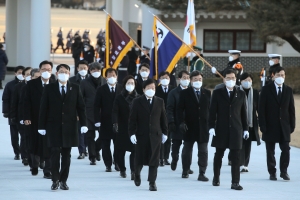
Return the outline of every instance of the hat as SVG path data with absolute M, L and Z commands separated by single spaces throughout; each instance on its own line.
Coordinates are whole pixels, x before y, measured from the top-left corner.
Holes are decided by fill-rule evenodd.
M 149 52 L 150 48 L 146 46 L 145 46 L 143 46 L 143 50 L 148 50 Z
M 241 81 L 244 80 L 249 77 L 252 79 L 250 80 L 253 80 L 253 76 L 249 73 L 246 72 L 240 75 L 240 79 Z
M 268 54 L 269 58 L 273 58 L 272 59 L 276 58 L 280 59 L 281 55 L 279 54 Z
M 193 46 L 193 49 L 196 50 L 201 51 L 203 49 L 201 47 L 197 46 Z
M 238 50 L 228 50 L 228 53 L 233 54 L 240 54 L 242 52 Z
M 61 67 L 63 67 L 70 71 L 70 67 L 66 64 L 61 64 L 56 67 L 56 71 L 58 72 Z

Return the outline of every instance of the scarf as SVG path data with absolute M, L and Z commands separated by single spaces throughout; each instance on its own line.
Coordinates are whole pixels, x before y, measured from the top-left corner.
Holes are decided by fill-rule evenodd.
M 132 102 L 138 95 L 135 89 L 130 95 L 126 89 L 123 89 L 121 92 L 121 94 L 129 105 L 130 108 L 132 103 Z
M 247 115 L 247 119 L 248 125 L 249 127 L 253 127 L 253 91 L 252 86 L 249 90 L 248 97 L 246 95 L 247 99 L 246 103 Z M 243 87 L 240 84 L 240 89 L 244 91 Z

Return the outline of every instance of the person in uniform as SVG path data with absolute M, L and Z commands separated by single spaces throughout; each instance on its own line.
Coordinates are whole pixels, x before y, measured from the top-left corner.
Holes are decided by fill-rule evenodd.
M 64 45 L 63 38 L 64 40 L 63 35 L 63 29 L 61 26 L 57 35 L 58 39 L 57 41 L 57 45 L 55 49 L 54 47 L 53 53 L 54 51 L 54 54 L 59 47 L 60 45 L 63 51 L 64 54 L 65 52 Z
M 263 85 L 268 85 L 266 84 L 271 83 L 275 80 L 273 80 L 274 74 L 274 70 L 278 67 L 280 67 L 280 59 L 281 55 L 279 54 L 268 54 L 269 60 L 269 66 L 270 66 L 269 68 L 267 77 L 262 77 L 262 81 L 265 81 L 265 84 Z M 264 68 L 266 74 L 266 67 L 265 69 Z
M 193 150 L 194 143 L 197 142 L 198 146 L 198 158 L 199 172 L 198 181 L 206 181 L 210 180 L 205 176 L 206 169 L 208 164 L 208 149 L 207 147 L 209 138 L 208 127 L 208 118 L 211 95 L 210 91 L 202 87 L 203 79 L 203 75 L 197 70 L 190 73 L 191 87 L 187 89 L 180 92 L 178 107 L 177 118 L 180 125 L 180 130 L 182 131 L 184 143 L 182 151 L 182 166 L 183 170 L 182 174 L 182 178 L 189 178 L 189 171 L 191 164 L 191 157 Z
M 84 44 L 83 59 L 87 61 L 88 63 L 89 64 L 94 62 L 94 58 L 95 54 L 94 47 L 89 44 L 90 43 L 86 43 Z
M 136 90 L 139 95 L 143 95 L 143 88 L 142 86 L 144 81 L 148 80 L 149 78 L 150 71 L 150 67 L 149 64 L 145 63 L 142 63 L 139 67 L 139 74 L 137 76 L 137 81 Z
M 190 73 L 197 70 L 198 71 L 202 72 L 202 71 L 204 67 L 205 66 L 203 61 L 199 58 L 199 56 L 194 53 L 189 53 L 188 52 L 187 57 L 184 58 L 184 63 L 187 67 L 189 64 L 190 68 Z M 202 58 L 204 57 L 202 53 L 201 54 L 202 48 L 198 46 L 193 46 L 193 48 Z M 187 60 L 191 59 L 190 60 L 190 61 Z
M 136 63 L 138 58 L 139 48 L 135 46 L 133 47 L 132 47 L 130 51 L 127 54 L 129 59 L 128 70 L 127 68 L 128 75 L 130 75 L 135 76 L 136 74 Z
M 71 160 L 71 149 L 78 146 L 77 117 L 79 117 L 80 123 L 82 125 L 81 129 L 81 133 L 86 133 L 88 130 L 86 123 L 85 107 L 79 85 L 72 83 L 68 81 L 70 73 L 70 67 L 65 64 L 61 64 L 56 67 L 56 76 L 58 77 L 58 81 L 45 86 L 41 100 L 39 116 L 38 130 L 39 134 L 43 135 L 47 140 L 47 145 L 51 150 L 51 162 L 52 164 L 51 169 L 52 179 L 53 183 L 51 187 L 52 190 L 57 190 L 59 186 L 63 190 L 68 190 L 69 188 L 66 183 L 69 175 L 70 164 Z
M 149 50 L 150 52 L 150 48 L 146 46 L 143 46 L 143 47 L 140 58 L 140 62 L 141 64 L 146 63 L 149 65 L 150 65 L 150 59 L 147 57 L 150 57 Z
M 164 71 L 159 74 L 160 85 L 156 87 L 156 91 L 155 96 L 156 96 L 164 100 L 165 109 L 166 109 L 168 96 L 171 90 L 172 91 L 174 88 L 174 86 L 170 85 L 170 76 L 169 72 Z M 166 165 L 170 165 L 169 160 L 168 162 L 170 152 L 171 144 L 171 142 L 169 138 L 169 133 L 167 133 L 168 137 L 167 141 L 163 144 L 161 145 L 160 154 L 160 160 L 159 165 L 162 166 Z
M 259 108 L 258 112 L 259 122 L 260 129 L 262 133 L 262 140 L 265 141 L 266 146 L 267 162 L 268 171 L 270 175 L 270 180 L 277 181 L 276 170 L 275 147 L 275 143 L 278 143 L 281 150 L 280 161 L 280 177 L 286 180 L 290 180 L 287 170 L 289 165 L 290 159 L 290 148 L 289 144 L 291 140 L 291 134 L 294 132 L 296 120 L 295 115 L 295 110 L 294 99 L 292 89 L 284 83 L 285 79 L 285 69 L 281 67 L 277 67 L 277 68 L 273 70 L 274 75 L 273 79 L 275 80 L 271 83 L 263 87 L 260 95 L 259 104 Z
M 154 96 L 155 94 L 155 81 L 151 79 L 147 79 L 143 84 L 143 89 L 144 95 L 135 99 L 132 104 L 129 117 L 128 131 L 130 138 L 131 142 L 136 145 L 135 164 L 135 175 L 134 182 L 136 186 L 140 186 L 141 182 L 141 176 L 140 174 L 144 164 L 149 166 L 148 178 L 150 191 L 157 191 L 156 183 L 155 183 L 157 176 L 157 170 L 159 163 L 160 146 L 167 140 L 167 135 L 168 131 L 167 122 L 164 103 L 163 99 Z
M 74 43 L 73 43 L 71 48 L 72 52 L 72 56 L 74 60 L 74 66 L 78 66 L 78 62 L 80 61 L 80 57 L 81 53 L 82 52 L 84 47 L 83 46 L 83 42 L 82 44 L 81 38 L 80 36 L 75 34 L 74 39 Z M 77 67 L 75 67 L 74 73 L 76 76 L 77 72 L 78 74 Z
M 235 87 L 237 77 L 235 71 L 232 69 L 228 69 L 223 72 L 225 86 L 224 87 L 213 91 L 213 95 L 212 95 L 209 113 L 209 132 L 213 137 L 211 146 L 217 148 L 214 156 L 213 167 L 214 175 L 212 183 L 213 186 L 220 186 L 220 173 L 222 164 L 222 160 L 226 148 L 229 148 L 231 153 L 231 170 L 232 180 L 231 189 L 237 190 L 241 190 L 244 188 L 239 184 L 240 180 L 240 149 L 242 149 L 243 139 L 248 139 L 249 136 L 247 120 L 246 103 L 246 97 L 245 92 Z
M 125 79 L 123 78 L 127 77 L 128 73 L 129 57 L 128 55 L 125 55 L 118 66 L 118 82 L 122 83 L 121 82 Z
M 73 29 L 71 29 L 68 33 L 66 39 L 67 37 L 67 42 L 65 51 L 68 53 L 71 53 L 72 50 L 71 49 L 74 37 L 73 34 Z

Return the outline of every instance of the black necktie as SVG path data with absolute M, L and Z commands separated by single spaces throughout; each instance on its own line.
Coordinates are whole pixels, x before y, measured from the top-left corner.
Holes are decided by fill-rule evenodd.
M 151 99 L 148 99 L 148 104 L 151 111 Z
M 61 94 L 63 101 L 65 97 L 65 88 L 64 90 L 65 86 L 63 84 L 61 87 Z
M 165 93 L 167 93 L 167 87 L 164 87 Z
M 231 101 L 233 97 L 233 91 L 229 91 L 230 96 L 229 94 L 230 100 Z
M 196 94 L 197 94 L 198 101 L 200 101 L 200 91 L 196 90 Z
M 43 83 L 43 87 L 45 87 L 45 85 L 47 84 Z
M 115 90 L 114 92 L 114 87 L 113 88 L 112 86 L 111 91 L 114 95 Z
M 280 102 L 282 94 L 281 87 L 278 87 L 278 101 Z

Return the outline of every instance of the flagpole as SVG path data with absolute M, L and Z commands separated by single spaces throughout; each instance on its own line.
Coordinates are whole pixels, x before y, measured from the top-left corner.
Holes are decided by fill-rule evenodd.
M 103 10 L 111 19 L 112 20 L 119 26 L 119 28 L 123 30 L 123 31 L 133 42 L 142 52 L 144 50 L 135 42 L 136 41 L 132 39 L 125 31 L 112 17 L 104 8 Z M 150 57 L 149 56 L 145 54 L 145 55 L 150 61 Z
M 166 24 L 162 22 L 159 18 L 150 11 L 148 10 L 157 20 L 161 23 L 172 33 L 184 44 L 193 52 L 206 64 L 211 68 L 213 67 L 202 57 L 192 48 L 188 45 L 175 33 L 170 29 L 169 28 Z M 217 74 L 221 77 L 224 78 L 217 70 L 216 73 Z

